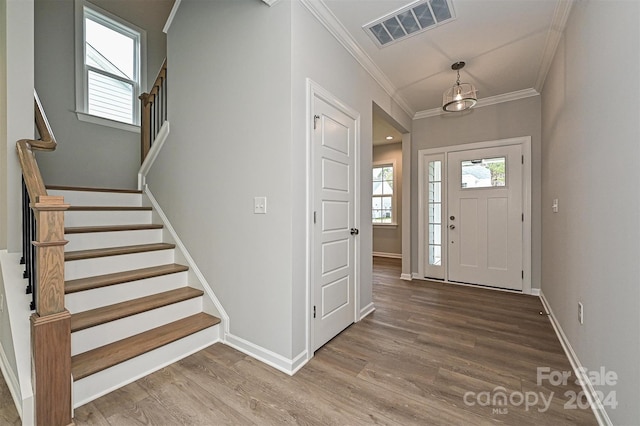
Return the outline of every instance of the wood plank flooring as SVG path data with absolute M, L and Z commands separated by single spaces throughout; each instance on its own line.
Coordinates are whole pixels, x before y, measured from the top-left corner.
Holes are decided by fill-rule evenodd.
M 540 314 L 543 308 L 538 298 L 483 289 L 419 281 L 399 281 L 400 265 L 397 260 L 375 258 L 374 263 L 374 300 L 376 311 L 360 322 L 353 325 L 316 352 L 315 357 L 294 376 L 290 377 L 227 346 L 217 344 L 77 409 L 74 416 L 77 425 L 262 425 L 298 424 L 311 425 L 354 425 L 377 424 L 400 425 L 596 425 L 591 410 L 565 409 L 566 393 L 582 391 L 571 379 L 565 386 L 553 386 L 546 382 L 538 387 L 536 380 L 537 367 L 548 367 L 552 370 L 571 371 L 570 366 L 546 316 Z M 495 397 L 501 391 L 516 402 L 501 406 L 482 405 L 484 396 Z M 519 395 L 532 397 L 534 393 L 552 401 L 546 411 L 542 401 L 528 409 L 519 400 Z

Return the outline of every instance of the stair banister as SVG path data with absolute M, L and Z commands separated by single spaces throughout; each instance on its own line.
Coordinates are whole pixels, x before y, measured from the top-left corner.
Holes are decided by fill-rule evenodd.
M 167 119 L 167 60 L 165 59 L 157 76 L 149 92 L 141 94 L 139 98 L 141 101 L 141 163 L 143 163 L 152 145 L 162 126 Z
M 34 273 L 35 311 L 30 318 L 31 332 L 32 383 L 34 394 L 34 412 L 36 425 L 58 426 L 72 424 L 71 405 L 71 368 L 70 313 L 64 308 L 64 246 L 67 242 L 64 238 L 64 212 L 69 207 L 61 196 L 49 196 L 37 164 L 34 151 L 54 151 L 57 145 L 52 131 L 37 95 L 34 93 L 35 123 L 40 139 L 24 139 L 17 142 L 17 151 L 23 175 L 24 185 L 30 201 L 22 204 L 32 211 L 35 222 L 35 235 L 27 234 L 35 240 L 25 242 L 24 247 L 35 246 L 32 269 Z

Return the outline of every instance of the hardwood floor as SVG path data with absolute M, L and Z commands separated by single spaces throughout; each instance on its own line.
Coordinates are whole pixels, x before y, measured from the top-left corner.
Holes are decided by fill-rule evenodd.
M 543 308 L 538 298 L 483 289 L 419 281 L 399 281 L 400 267 L 399 261 L 375 258 L 374 263 L 374 299 L 376 311 L 335 338 L 317 352 L 314 358 L 294 376 L 290 377 L 227 346 L 217 344 L 75 410 L 76 425 L 251 425 L 278 425 L 282 424 L 333 425 L 383 424 L 396 425 L 586 425 L 597 424 L 590 409 L 565 409 L 570 393 L 582 391 L 571 379 L 566 385 L 553 386 L 547 381 L 537 386 L 537 367 L 548 367 L 552 371 L 572 371 L 546 316 L 540 314 Z M 534 395 L 539 401 L 527 409 L 521 398 L 534 402 Z M 499 405 L 501 391 L 507 398 L 506 405 Z

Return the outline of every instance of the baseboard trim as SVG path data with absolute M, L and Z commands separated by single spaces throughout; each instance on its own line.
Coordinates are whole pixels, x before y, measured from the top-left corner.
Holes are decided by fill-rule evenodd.
M 412 281 L 413 278 L 412 274 L 408 273 L 402 273 L 400 277 L 401 280 L 410 281 Z
M 539 290 L 539 297 L 548 316 L 554 330 L 568 358 L 575 375 L 579 378 L 584 392 L 599 425 L 604 426 L 614 426 L 606 411 L 587 374 L 587 370 L 584 368 L 552 310 L 549 303 L 541 290 Z
M 175 243 L 177 248 L 184 258 L 190 269 L 199 281 L 208 297 L 212 301 L 220 316 L 222 324 L 222 331 L 221 341 L 226 342 L 226 337 L 229 333 L 229 317 L 206 279 L 196 264 L 196 263 L 181 240 L 157 201 L 147 186 L 145 184 L 144 193 L 148 198 L 154 209 L 168 232 Z
M 402 259 L 402 254 L 395 253 L 377 252 L 372 252 L 372 255 L 375 257 L 390 258 L 398 259 Z
M 373 302 L 372 302 L 360 310 L 359 316 L 359 320 L 361 320 L 370 314 L 374 311 L 375 311 L 375 307 Z
M 305 350 L 292 359 L 287 358 L 274 352 L 246 340 L 232 334 L 228 334 L 225 343 L 233 348 L 286 374 L 293 375 L 308 362 L 307 351 Z
M 541 293 L 541 290 L 538 288 L 532 288 L 530 293 L 531 295 L 539 297 Z
M 17 378 L 9 366 L 9 362 L 6 356 L 5 350 L 0 342 L 0 369 L 4 378 L 13 400 L 19 415 L 22 419 L 22 401 L 19 397 L 20 388 L 19 383 Z

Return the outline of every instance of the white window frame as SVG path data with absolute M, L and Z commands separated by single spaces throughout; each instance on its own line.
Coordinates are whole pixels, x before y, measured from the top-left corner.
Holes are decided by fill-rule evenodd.
M 146 52 L 146 31 L 105 10 L 100 8 L 85 0 L 75 0 L 75 50 L 76 72 L 75 76 L 76 84 L 76 116 L 81 121 L 116 128 L 136 133 L 140 133 L 140 102 L 138 98 L 146 84 L 147 67 Z M 88 68 L 85 64 L 85 7 L 93 15 L 99 19 L 101 24 L 128 36 L 137 35 L 138 41 L 138 61 L 136 65 L 138 76 L 138 82 L 134 86 L 134 106 L 133 110 L 134 118 L 133 124 L 123 122 L 94 115 L 88 113 Z
M 391 166 L 393 169 L 393 182 L 392 207 L 391 209 L 392 213 L 392 221 L 389 223 L 384 223 L 374 222 L 372 217 L 372 223 L 374 227 L 397 227 L 397 184 L 397 175 L 396 160 L 383 160 L 381 161 L 377 161 L 372 163 L 372 169 L 387 166 Z M 372 194 L 372 199 L 379 196 Z M 373 211 L 373 208 L 370 210 Z

